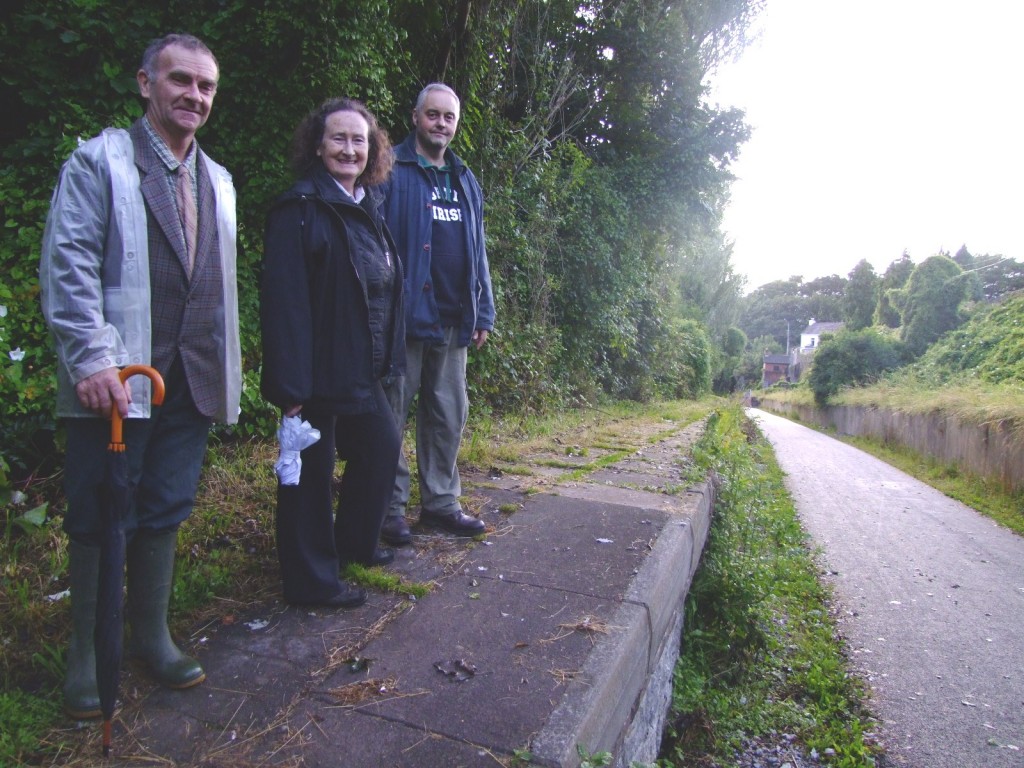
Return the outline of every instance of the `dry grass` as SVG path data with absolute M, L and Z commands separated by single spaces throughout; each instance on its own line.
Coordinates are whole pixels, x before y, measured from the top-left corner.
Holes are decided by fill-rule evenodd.
M 589 615 L 585 615 L 574 621 L 559 624 L 557 632 L 552 636 L 539 640 L 540 643 L 553 643 L 569 637 L 578 632 L 589 635 L 592 643 L 596 642 L 593 635 L 606 634 L 611 630 L 621 628 L 608 625 L 604 620 Z
M 646 443 L 704 417 L 713 405 L 712 400 L 676 401 L 654 405 L 619 404 L 602 409 L 592 408 L 560 412 L 543 417 L 537 416 L 515 417 L 479 421 L 470 428 L 474 438 L 463 440 L 460 462 L 483 468 L 495 466 L 506 472 L 522 471 L 523 457 L 547 454 L 554 460 L 566 460 L 566 446 L 587 446 L 591 452 L 598 450 L 614 451 L 638 449 Z
M 378 701 L 386 697 L 396 689 L 398 682 L 396 678 L 369 678 L 331 689 L 327 691 L 337 704 L 346 708 L 354 708 L 371 701 Z
M 997 422 L 1009 426 L 1016 439 L 1024 441 L 1024 387 L 1012 383 L 994 384 L 968 379 L 950 382 L 941 386 L 930 385 L 909 376 L 895 376 L 872 386 L 842 389 L 830 402 L 836 405 L 883 408 L 917 414 L 943 413 L 963 423 L 983 425 Z M 796 405 L 814 406 L 813 394 L 806 387 L 774 390 L 764 394 L 763 398 Z

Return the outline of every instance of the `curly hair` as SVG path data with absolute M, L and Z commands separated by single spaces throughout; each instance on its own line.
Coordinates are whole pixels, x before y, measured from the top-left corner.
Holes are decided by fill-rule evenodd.
M 290 166 L 297 176 L 304 176 L 320 161 L 317 150 L 323 139 L 326 121 L 329 115 L 338 112 L 350 111 L 358 114 L 366 120 L 368 127 L 368 155 L 366 167 L 356 182 L 362 186 L 372 186 L 385 182 L 390 175 L 394 160 L 389 137 L 386 131 L 380 127 L 375 117 L 364 104 L 357 100 L 343 97 L 329 99 L 305 116 L 296 129 L 293 136 L 290 157 Z

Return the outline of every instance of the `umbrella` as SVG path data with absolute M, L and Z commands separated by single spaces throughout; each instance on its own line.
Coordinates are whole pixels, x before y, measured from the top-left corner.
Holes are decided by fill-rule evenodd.
M 106 479 L 101 491 L 101 539 L 94 642 L 96 657 L 97 685 L 103 721 L 102 745 L 104 756 L 109 756 L 112 720 L 116 702 L 123 648 L 124 605 L 123 600 L 125 556 L 126 544 L 125 529 L 126 519 L 131 506 L 134 487 L 129 481 L 127 459 L 122 434 L 122 419 L 115 406 L 112 410 L 111 440 L 108 446 L 108 463 Z M 135 374 L 147 375 L 152 381 L 152 404 L 162 404 L 164 397 L 164 383 L 159 373 L 149 366 L 133 365 L 118 371 L 122 383 Z

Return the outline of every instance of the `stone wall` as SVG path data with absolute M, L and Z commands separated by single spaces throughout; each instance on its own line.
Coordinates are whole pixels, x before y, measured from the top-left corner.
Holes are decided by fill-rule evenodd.
M 952 464 L 974 474 L 996 480 L 1008 491 L 1024 490 L 1024 441 L 1014 438 L 1010 424 L 1005 421 L 995 421 L 981 425 L 964 423 L 952 416 L 940 413 L 914 414 L 883 408 L 860 406 L 828 406 L 824 408 L 780 402 L 761 396 L 758 407 L 780 415 L 794 417 L 804 422 L 835 430 L 842 435 L 872 437 L 888 443 L 899 444 L 944 463 Z

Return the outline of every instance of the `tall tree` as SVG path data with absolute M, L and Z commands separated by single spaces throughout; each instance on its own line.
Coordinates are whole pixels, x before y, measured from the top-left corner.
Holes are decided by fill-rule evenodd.
M 838 322 L 843 314 L 843 303 L 847 282 L 846 278 L 834 274 L 818 278 L 805 283 L 801 287 L 801 294 L 806 300 L 805 306 L 809 316 L 818 321 Z
M 981 278 L 978 273 L 977 260 L 968 250 L 966 245 L 962 245 L 952 259 L 964 272 L 966 297 L 972 301 L 981 301 L 984 297 L 984 291 Z
M 866 328 L 872 325 L 880 281 L 873 268 L 867 260 L 861 260 L 850 273 L 843 302 L 843 317 L 847 330 L 853 331 Z
M 914 269 L 904 288 L 894 295 L 902 316 L 901 338 L 906 344 L 908 353 L 914 357 L 920 356 L 930 345 L 945 333 L 958 327 L 965 319 L 959 307 L 967 296 L 969 283 L 960 267 L 949 256 L 937 255 L 928 258 Z
M 774 281 L 759 287 L 744 298 L 739 325 L 749 339 L 770 336 L 784 349 L 787 343 L 799 343 L 800 332 L 805 328 L 811 316 L 805 296 L 802 291 L 803 283 L 801 276 L 793 276 L 786 280 Z

